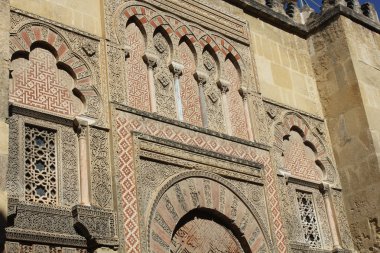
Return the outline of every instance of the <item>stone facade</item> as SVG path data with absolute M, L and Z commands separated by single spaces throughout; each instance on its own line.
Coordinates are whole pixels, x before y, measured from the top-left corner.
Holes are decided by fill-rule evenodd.
M 307 8 L 299 10 L 293 1 L 171 0 L 38 1 L 0 0 L 0 73 L 0 183 L 0 252 L 15 253 L 156 252 L 376 252 L 380 251 L 379 200 L 380 164 L 378 160 L 380 125 L 376 116 L 379 98 L 377 81 L 380 77 L 380 26 L 376 12 L 371 4 L 359 5 L 358 1 L 325 1 L 320 15 Z

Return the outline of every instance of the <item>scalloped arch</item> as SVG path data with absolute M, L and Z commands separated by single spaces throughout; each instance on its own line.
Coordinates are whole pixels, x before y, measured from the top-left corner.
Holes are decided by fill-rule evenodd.
M 274 129 L 274 146 L 284 153 L 283 142 L 283 138 L 289 135 L 292 130 L 296 131 L 301 135 L 303 142 L 308 144 L 315 154 L 315 162 L 321 166 L 324 171 L 323 181 L 327 181 L 335 184 L 339 187 L 339 181 L 335 167 L 334 167 L 331 159 L 326 152 L 326 148 L 323 143 L 321 139 L 313 132 L 309 125 L 306 121 L 299 113 L 293 112 L 286 112 L 280 120 L 280 121 L 275 124 Z
M 82 115 L 91 118 L 91 123 L 99 119 L 102 103 L 98 91 L 93 86 L 94 79 L 92 70 L 90 67 L 81 56 L 72 50 L 71 46 L 65 38 L 59 31 L 52 27 L 43 23 L 35 22 L 30 22 L 21 24 L 15 28 L 10 37 L 10 48 L 12 57 L 12 61 L 18 54 L 24 54 L 28 57 L 30 52 L 35 48 L 41 47 L 46 49 L 45 45 L 49 45 L 48 50 L 53 54 L 56 59 L 58 67 L 65 70 L 74 78 L 75 84 L 75 90 L 79 91 L 81 95 L 85 98 L 86 104 L 85 102 L 86 111 L 80 115 Z M 88 105 L 90 104 L 94 105 L 94 103 L 101 107 L 96 109 L 91 113 Z
M 202 171 L 188 171 L 173 176 L 163 183 L 160 190 L 156 195 L 148 210 L 152 210 L 147 218 L 148 229 L 147 236 L 149 243 L 148 247 L 151 252 L 168 252 L 168 248 L 165 245 L 169 246 L 172 234 L 179 220 L 190 211 L 199 208 L 206 208 L 215 210 L 230 219 L 235 224 L 246 239 L 252 252 L 257 252 L 258 249 L 264 247 L 267 251 L 272 252 L 272 243 L 268 232 L 265 227 L 262 219 L 255 208 L 244 196 L 240 191 L 226 180 L 215 174 Z M 156 243 L 157 239 L 165 243 Z M 172 207 L 169 211 L 168 206 Z

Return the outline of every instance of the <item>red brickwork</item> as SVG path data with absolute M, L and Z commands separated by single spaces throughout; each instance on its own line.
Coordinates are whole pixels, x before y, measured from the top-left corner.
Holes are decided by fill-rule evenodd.
M 178 50 L 179 58 L 184 67 L 180 80 L 180 84 L 181 98 L 183 110 L 183 117 L 185 122 L 199 126 L 202 126 L 201 110 L 200 105 L 200 98 L 199 94 L 198 85 L 193 75 L 195 73 L 196 67 L 194 55 L 188 45 L 184 42 L 180 44 Z
M 127 84 L 126 82 L 127 96 L 127 104 L 132 107 L 142 110 L 146 111 L 150 111 L 151 106 L 150 104 L 149 87 L 147 73 L 147 67 L 142 58 L 145 52 L 145 45 L 144 38 L 139 28 L 133 23 L 127 27 L 127 44 L 130 48 L 130 54 L 126 64 L 126 76 Z
M 270 163 L 267 164 L 265 176 L 266 184 L 266 191 L 268 195 L 267 198 L 268 198 L 269 206 L 271 213 L 275 237 L 276 241 L 276 245 L 279 252 L 283 253 L 287 252 L 285 241 L 285 236 L 283 230 L 283 225 L 280 208 L 280 204 L 278 198 L 278 192 L 277 188 L 276 177 L 275 179 L 276 174 L 272 167 Z
M 74 79 L 66 72 L 57 68 L 55 57 L 48 51 L 40 48 L 36 48 L 29 54 L 29 61 L 22 58 L 13 61 L 12 64 L 13 71 L 12 76 L 13 77 L 9 92 L 10 96 L 10 102 L 17 103 L 29 107 L 66 116 L 74 116 L 80 113 L 83 108 L 82 103 L 79 98 L 75 97 L 71 90 L 74 88 Z
M 78 86 L 84 86 L 91 85 L 92 80 L 91 75 L 91 71 L 86 65 L 83 60 L 78 57 L 77 54 L 73 53 L 65 39 L 57 32 L 47 26 L 29 25 L 30 26 L 25 26 L 16 34 L 11 36 L 10 42 L 10 46 L 11 54 L 22 51 L 23 52 L 30 52 L 31 46 L 43 42 L 49 44 L 54 52 L 58 62 L 62 62 L 71 69 L 74 74 L 75 72 L 75 78 Z

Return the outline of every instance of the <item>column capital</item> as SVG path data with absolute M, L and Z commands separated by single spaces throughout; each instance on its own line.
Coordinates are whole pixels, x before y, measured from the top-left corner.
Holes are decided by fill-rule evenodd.
M 242 85 L 239 90 L 239 93 L 245 102 L 247 99 L 249 94 L 248 90 L 246 86 Z
M 228 92 L 229 91 L 230 83 L 229 81 L 222 79 L 220 79 L 217 83 L 217 84 L 219 88 L 223 94 Z
M 320 191 L 323 195 L 324 196 L 328 196 L 329 192 L 330 194 L 331 188 L 330 184 L 323 182 L 319 185 L 319 189 Z
M 158 56 L 156 54 L 148 52 L 146 52 L 143 57 L 143 59 L 147 65 L 149 67 L 147 68 L 153 69 L 157 64 L 158 60 Z
M 89 125 L 88 121 L 85 120 L 80 118 L 76 118 L 74 121 L 74 130 L 77 134 L 79 139 L 81 138 L 85 138 L 87 130 L 88 125 Z
M 169 66 L 170 71 L 173 73 L 175 77 L 179 77 L 181 75 L 184 68 L 185 67 L 181 64 L 177 62 L 175 62 L 173 61 Z
M 194 77 L 197 81 L 200 86 L 204 86 L 207 82 L 209 78 L 209 75 L 206 73 L 202 71 L 198 70 L 194 73 Z

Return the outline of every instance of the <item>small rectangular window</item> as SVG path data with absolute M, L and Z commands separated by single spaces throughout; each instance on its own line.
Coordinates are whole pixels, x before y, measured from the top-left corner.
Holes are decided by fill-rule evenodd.
M 297 200 L 299 208 L 301 220 L 302 227 L 304 232 L 305 240 L 312 248 L 321 248 L 321 238 L 318 230 L 318 226 L 316 214 L 314 208 L 313 202 L 312 193 L 305 192 L 301 191 L 297 191 Z
M 25 125 L 25 197 L 26 201 L 48 204 L 57 204 L 57 180 L 56 137 L 56 132 L 52 130 L 47 129 L 30 125 Z

